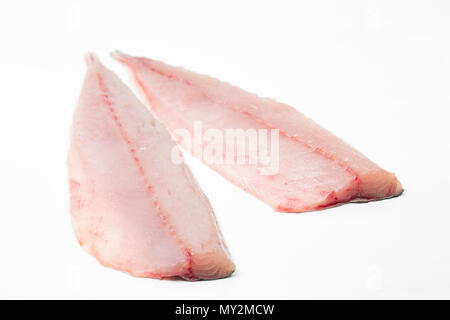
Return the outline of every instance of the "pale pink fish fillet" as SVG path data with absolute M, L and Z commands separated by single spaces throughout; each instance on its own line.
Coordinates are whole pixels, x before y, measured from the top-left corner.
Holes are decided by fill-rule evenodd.
M 178 276 L 188 279 L 212 279 L 226 277 L 235 270 L 220 232 L 212 208 L 191 174 L 190 170 L 183 164 L 178 165 L 173 163 L 170 156 L 173 148 L 177 148 L 166 129 L 153 117 L 149 111 L 111 71 L 105 68 L 93 54 L 88 54 L 86 58 L 88 68 L 78 106 L 75 111 L 71 132 L 71 145 L 68 157 L 71 203 L 71 214 L 73 226 L 80 245 L 104 265 L 141 277 L 161 278 Z
M 132 57 L 115 51 L 112 56 L 124 64 L 132 71 L 133 77 L 145 101 L 154 113 L 168 128 L 172 133 L 176 130 L 184 128 L 193 134 L 195 121 L 202 121 L 203 131 L 211 128 L 220 129 L 223 133 L 228 128 L 280 129 L 279 151 L 280 149 L 279 172 L 274 175 L 263 175 L 257 165 L 228 164 L 207 164 L 229 180 L 268 204 L 276 210 L 286 212 L 299 212 L 315 210 L 351 201 L 364 201 L 382 199 L 398 195 L 404 190 L 395 175 L 382 169 L 348 144 L 320 126 L 290 106 L 249 93 L 239 88 L 207 76 L 198 74 L 154 60 L 138 57 Z M 183 147 L 188 148 L 183 141 L 178 141 Z M 205 149 L 209 143 L 204 142 Z

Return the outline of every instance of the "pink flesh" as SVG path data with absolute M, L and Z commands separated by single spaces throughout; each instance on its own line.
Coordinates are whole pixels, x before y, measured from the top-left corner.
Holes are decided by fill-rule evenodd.
M 278 211 L 289 212 L 300 212 L 320 209 L 345 202 L 373 200 L 391 197 L 399 194 L 404 190 L 395 175 L 380 168 L 348 144 L 289 106 L 270 99 L 265 99 L 213 78 L 191 72 L 150 59 L 132 57 L 116 52 L 112 56 L 130 68 L 136 83 L 146 102 L 154 113 L 171 131 L 183 128 L 193 133 L 194 122 L 201 119 L 204 130 L 211 128 L 223 130 L 229 128 L 280 129 L 280 168 L 278 174 L 270 176 L 261 174 L 255 165 L 226 165 L 208 164 L 216 171 L 243 189 L 251 193 Z
M 212 279 L 226 277 L 235 270 L 220 234 L 213 211 L 206 197 L 199 188 L 190 171 L 184 164 L 176 165 L 170 159 L 172 149 L 176 147 L 167 131 L 136 98 L 133 94 L 112 72 L 107 69 L 92 54 L 87 56 L 88 69 L 78 106 L 75 112 L 71 133 L 71 145 L 68 157 L 71 201 L 71 216 L 76 235 L 81 246 L 104 265 L 127 272 L 135 276 L 160 278 L 178 276 L 188 279 Z

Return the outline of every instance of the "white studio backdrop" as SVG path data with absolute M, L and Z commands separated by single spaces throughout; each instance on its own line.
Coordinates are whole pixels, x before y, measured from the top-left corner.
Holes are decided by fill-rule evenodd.
M 448 206 L 450 175 L 450 3 L 445 1 L 354 1 L 1 1 L 0 6 L 0 139 L 1 143 L 0 298 L 44 298 L 233 299 L 366 298 L 450 298 L 450 211 Z M 237 268 L 233 276 L 224 280 L 196 282 L 139 279 L 101 266 L 78 246 L 70 224 L 66 161 L 70 123 L 85 73 L 83 54 L 92 50 L 129 85 L 130 78 L 125 69 L 107 55 L 115 48 L 134 55 L 143 55 L 213 76 L 258 94 L 290 104 L 350 143 L 384 168 L 396 173 L 406 190 L 402 196 L 394 199 L 364 204 L 352 204 L 317 212 L 296 215 L 277 213 L 187 155 L 191 169 L 212 204 Z

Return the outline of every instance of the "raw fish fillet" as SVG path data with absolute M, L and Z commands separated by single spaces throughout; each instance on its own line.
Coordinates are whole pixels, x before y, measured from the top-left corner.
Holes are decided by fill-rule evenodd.
M 212 168 L 238 186 L 252 194 L 278 211 L 287 212 L 302 212 L 320 209 L 351 201 L 367 201 L 392 197 L 400 194 L 404 190 L 395 175 L 382 169 L 352 147 L 302 114 L 292 107 L 270 99 L 262 98 L 231 85 L 210 77 L 198 74 L 154 60 L 138 57 L 132 57 L 115 51 L 112 56 L 127 66 L 131 71 L 134 79 L 145 101 L 154 113 L 172 133 L 183 127 L 193 134 L 195 121 L 202 121 L 203 131 L 212 128 L 224 131 L 231 128 L 253 129 L 279 129 L 279 171 L 275 174 L 269 175 L 263 174 L 257 165 L 243 164 L 207 164 Z M 189 149 L 181 140 L 179 144 Z M 209 144 L 205 140 L 204 148 Z
M 75 111 L 71 132 L 71 145 L 68 157 L 72 223 L 80 245 L 103 265 L 140 277 L 162 278 L 179 276 L 189 280 L 222 278 L 231 274 L 235 269 L 222 239 L 212 208 L 185 164 L 176 165 L 171 161 L 170 154 L 175 145 L 166 129 L 153 117 L 149 111 L 120 80 L 117 76 L 103 66 L 93 54 L 88 54 L 86 60 L 88 68 L 78 106 Z

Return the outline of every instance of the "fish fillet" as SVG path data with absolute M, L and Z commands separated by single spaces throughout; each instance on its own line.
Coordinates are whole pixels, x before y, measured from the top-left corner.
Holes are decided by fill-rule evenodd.
M 209 166 L 238 186 L 252 194 L 278 211 L 287 212 L 300 212 L 316 210 L 352 201 L 367 201 L 392 197 L 400 194 L 404 190 L 395 175 L 382 169 L 348 144 L 320 126 L 290 106 L 270 99 L 262 98 L 231 85 L 210 77 L 198 74 L 151 59 L 129 56 L 115 51 L 112 56 L 130 69 L 134 79 L 147 105 L 172 133 L 182 128 L 194 135 L 196 121 L 201 121 L 202 130 L 213 129 L 220 130 L 226 135 L 226 129 L 279 129 L 279 167 L 275 174 L 264 174 L 258 165 L 247 163 L 242 164 L 230 163 L 208 163 Z M 206 149 L 209 142 L 204 139 L 201 145 Z M 182 139 L 179 144 L 192 151 Z M 226 150 L 221 156 L 226 157 Z
M 74 116 L 71 131 L 71 144 L 68 157 L 72 223 L 80 245 L 103 265 L 140 277 L 164 278 L 178 276 L 189 280 L 222 278 L 231 274 L 235 269 L 222 239 L 212 208 L 185 164 L 174 164 L 170 157 L 172 150 L 177 147 L 166 130 L 137 99 L 115 74 L 105 68 L 93 54 L 87 54 L 86 59 L 88 68 L 80 98 Z

